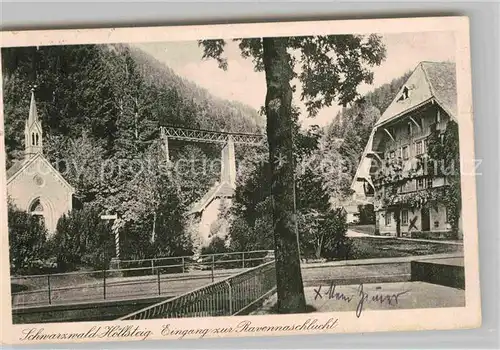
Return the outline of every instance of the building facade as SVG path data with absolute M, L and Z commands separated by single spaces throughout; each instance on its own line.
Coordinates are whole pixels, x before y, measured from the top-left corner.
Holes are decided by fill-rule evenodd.
M 16 207 L 40 218 L 44 223 L 50 235 L 55 232 L 58 219 L 64 214 L 69 212 L 72 208 L 74 189 L 50 163 L 43 155 L 43 134 L 41 121 L 38 116 L 35 100 L 34 93 L 32 92 L 28 118 L 25 124 L 25 154 L 24 159 L 17 161 L 7 172 L 7 191 L 8 195 Z
M 455 64 L 447 62 L 422 62 L 415 69 L 389 106 L 375 125 L 365 149 L 352 185 L 356 198 L 370 201 L 374 204 L 376 219 L 376 231 L 383 235 L 414 237 L 459 239 L 463 238 L 460 219 L 458 230 L 453 230 L 449 218 L 449 208 L 442 202 L 429 200 L 431 194 L 450 186 L 447 176 L 436 176 L 427 162 L 428 158 L 430 135 L 443 135 L 450 123 L 457 123 L 456 84 Z

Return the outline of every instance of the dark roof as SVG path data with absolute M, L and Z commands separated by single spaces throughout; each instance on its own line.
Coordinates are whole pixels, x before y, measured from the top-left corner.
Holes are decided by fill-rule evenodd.
M 17 173 L 23 166 L 26 162 L 26 160 L 17 160 L 6 172 L 7 180 L 9 179 Z
M 411 110 L 429 102 L 434 99 L 442 106 L 452 119 L 457 119 L 457 97 L 456 82 L 455 63 L 449 62 L 431 62 L 423 61 L 417 66 L 396 95 L 391 103 L 383 113 L 376 123 L 377 127 L 389 121 L 399 118 Z M 411 91 L 408 98 L 403 99 L 400 98 L 405 89 L 410 89 Z
M 422 66 L 429 82 L 434 96 L 455 116 L 457 115 L 457 97 L 456 74 L 456 68 L 455 63 L 449 62 L 422 62 Z
M 202 199 L 195 203 L 189 211 L 189 214 L 201 212 L 212 202 L 214 198 L 231 198 L 234 194 L 234 190 L 229 183 L 225 182 L 221 183 L 216 183 L 202 198 Z

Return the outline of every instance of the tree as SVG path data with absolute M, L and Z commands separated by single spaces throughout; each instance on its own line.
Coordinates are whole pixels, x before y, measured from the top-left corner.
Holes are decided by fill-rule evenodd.
M 229 234 L 230 242 L 230 246 L 233 251 L 244 251 L 265 250 L 269 250 L 273 248 L 274 244 L 273 231 L 272 233 L 273 225 L 271 199 L 272 198 L 268 197 L 257 203 L 251 211 L 256 216 L 249 220 L 244 217 L 248 212 L 241 212 L 235 215 L 231 222 Z
M 345 218 L 340 209 L 334 209 L 336 204 L 331 201 L 329 187 L 333 184 L 324 180 L 335 175 L 321 168 L 318 155 L 325 156 L 319 150 L 321 146 L 318 142 L 322 135 L 319 129 L 313 127 L 308 130 L 296 130 L 294 150 L 297 165 L 295 173 L 297 178 L 296 185 L 297 220 L 298 226 L 301 257 L 306 258 L 313 257 L 317 259 L 322 257 L 330 259 L 345 258 L 349 251 L 349 239 L 345 236 L 347 228 Z M 248 250 L 268 250 L 273 248 L 271 194 L 268 186 L 270 166 L 268 161 L 259 161 L 260 155 L 255 158 L 256 164 L 246 166 L 239 180 L 231 212 L 230 240 L 232 249 L 237 251 Z M 342 188 L 336 188 L 334 194 L 342 193 Z M 336 186 L 340 187 L 345 184 L 339 181 Z M 308 163 L 304 162 L 312 158 L 314 162 Z
M 323 245 L 325 231 L 321 229 L 323 218 L 320 212 L 314 209 L 305 210 L 299 211 L 297 215 L 298 219 L 299 237 L 301 253 L 302 258 L 309 258 L 313 257 L 317 259 L 321 258 L 321 252 Z
M 347 228 L 346 214 L 342 207 L 337 209 L 329 210 L 325 217 L 325 223 L 324 227 L 329 229 L 324 235 L 323 244 L 321 251 L 321 256 L 327 260 L 342 259 L 348 260 L 352 250 L 352 241 L 346 236 Z
M 299 212 L 300 243 L 303 257 L 307 258 L 311 257 L 317 259 L 324 258 L 328 260 L 348 260 L 351 249 L 351 240 L 346 236 L 347 228 L 346 217 L 342 208 L 332 209 L 322 212 L 313 209 Z
M 315 147 L 305 149 L 302 153 L 304 159 L 313 158 L 312 162 L 299 173 L 296 184 L 297 192 L 297 206 L 299 222 L 300 244 L 302 256 L 307 257 L 335 259 L 336 258 L 346 258 L 348 253 L 349 239 L 346 235 L 347 228 L 345 215 L 342 215 L 341 209 L 337 209 L 339 200 L 349 187 L 347 182 L 340 181 L 341 178 L 347 178 L 347 174 L 342 176 L 343 172 L 332 173 L 321 167 L 319 160 L 332 160 L 329 153 L 321 153 L 321 146 L 318 141 L 322 135 L 315 134 L 310 131 L 300 137 L 304 140 L 311 139 L 306 144 L 315 144 Z
M 447 184 L 441 191 L 437 192 L 437 199 L 446 206 L 449 220 L 453 233 L 457 235 L 459 228 L 459 223 L 461 215 L 461 172 L 459 148 L 459 131 L 458 124 L 453 121 L 449 121 L 444 131 L 435 128 L 432 132 L 428 140 L 428 151 L 429 157 L 428 164 L 430 165 L 429 174 L 432 177 L 442 177 L 446 178 Z
M 271 192 L 268 185 L 270 174 L 270 166 L 266 157 L 262 157 L 261 153 L 256 153 L 254 158 L 241 165 L 234 197 L 232 205 L 229 210 L 230 224 L 229 234 L 231 249 L 235 251 L 268 250 L 274 247 L 272 211 Z
M 129 211 L 124 215 L 134 215 L 134 218 L 128 220 L 120 227 L 121 237 L 123 237 L 123 242 L 122 246 L 123 256 L 129 259 L 139 259 L 170 256 L 179 256 L 192 255 L 193 251 L 193 246 L 191 238 L 186 229 L 186 225 L 184 217 L 185 208 L 180 201 L 179 196 L 175 187 L 170 181 L 166 175 L 160 176 L 155 188 L 155 192 L 158 196 L 155 201 L 148 207 L 133 213 Z
M 103 181 L 102 172 L 105 170 L 104 149 L 97 140 L 93 139 L 86 130 L 81 135 L 75 139 L 60 135 L 48 135 L 44 147 L 44 154 L 60 173 L 70 184 L 76 188 L 75 196 L 80 202 L 85 203 L 94 201 L 103 191 L 107 187 L 107 183 Z
M 8 223 L 10 264 L 15 274 L 23 269 L 31 267 L 33 262 L 43 257 L 43 250 L 46 239 L 47 231 L 42 221 L 38 217 L 33 216 L 18 208 L 8 199 Z
M 174 186 L 166 174 L 159 176 L 157 191 L 159 195 L 157 208 L 156 209 L 155 239 L 153 243 L 155 248 L 152 256 L 184 256 L 193 254 L 193 243 L 190 236 L 186 230 L 186 224 L 184 216 L 186 208 L 181 201 L 180 195 L 175 185 Z
M 192 253 L 192 246 L 191 237 L 187 234 L 184 214 L 187 206 L 182 201 L 179 191 L 180 186 L 172 175 L 158 144 L 154 143 L 137 163 L 142 166 L 126 176 L 120 191 L 107 200 L 107 211 L 118 213 L 120 220 L 117 227 L 121 234 L 123 256 L 132 259 L 139 259 L 163 256 L 173 256 L 188 255 Z
M 363 225 L 370 224 L 374 224 L 376 219 L 375 216 L 374 208 L 373 204 L 367 204 L 365 205 L 358 205 L 359 219 L 359 224 Z
M 298 78 L 303 87 L 302 98 L 310 115 L 315 116 L 321 107 L 332 105 L 336 98 L 340 104 L 345 105 L 357 97 L 357 87 L 361 82 L 372 83 L 373 75 L 365 66 L 379 65 L 385 57 L 385 49 L 379 36 L 340 35 L 336 36 L 274 37 L 243 39 L 237 39 L 243 57 L 252 58 L 256 69 L 265 72 L 267 92 L 264 106 L 267 118 L 267 133 L 271 174 L 273 229 L 275 248 L 278 299 L 277 308 L 279 313 L 305 312 L 306 306 L 301 272 L 295 202 L 293 142 L 292 98 L 294 89 L 291 85 L 292 79 Z M 227 69 L 227 60 L 222 56 L 226 42 L 222 40 L 203 40 L 199 42 L 204 48 L 204 58 L 215 58 L 222 69 Z M 301 60 L 300 73 L 295 72 L 297 57 Z
M 69 213 L 62 216 L 58 221 L 55 235 L 50 241 L 52 249 L 52 254 L 56 257 L 58 268 L 62 271 L 67 271 L 75 269 L 82 265 L 88 266 L 98 270 L 110 267 L 109 263 L 114 254 L 114 241 L 111 228 L 110 223 L 102 220 L 100 216 L 102 209 L 94 205 L 84 205 L 83 209 L 74 210 Z

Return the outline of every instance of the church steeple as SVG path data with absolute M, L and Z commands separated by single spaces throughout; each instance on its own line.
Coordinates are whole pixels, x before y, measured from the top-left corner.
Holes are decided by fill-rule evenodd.
M 31 99 L 29 113 L 28 118 L 25 124 L 25 158 L 27 159 L 43 151 L 42 133 L 42 129 L 41 122 L 38 117 L 34 93 L 34 91 L 32 88 L 31 95 Z

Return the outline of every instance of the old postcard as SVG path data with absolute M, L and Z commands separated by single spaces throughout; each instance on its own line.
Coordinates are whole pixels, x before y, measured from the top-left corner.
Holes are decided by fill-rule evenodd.
M 476 328 L 481 325 L 475 180 L 481 165 L 474 155 L 469 25 L 466 17 L 416 18 L 192 26 L 2 32 L 1 42 L 1 184 L 1 343 L 20 344 L 173 339 Z

